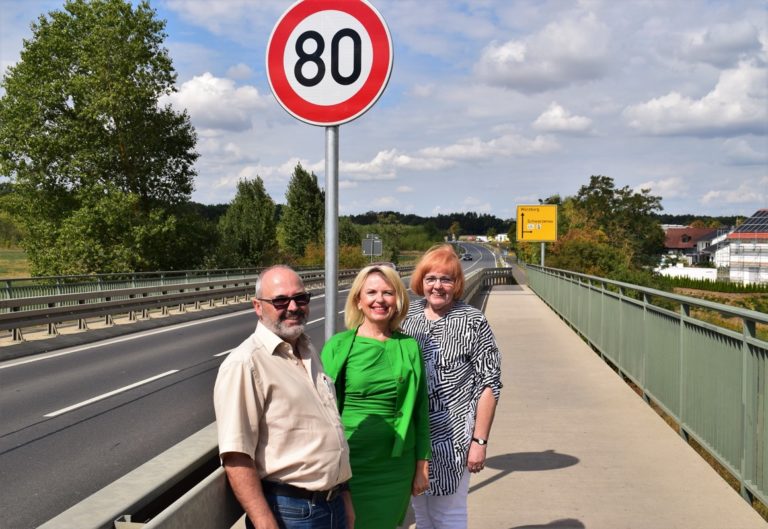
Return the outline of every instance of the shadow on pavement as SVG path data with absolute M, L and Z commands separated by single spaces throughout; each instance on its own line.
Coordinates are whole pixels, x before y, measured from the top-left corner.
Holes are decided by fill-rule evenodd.
M 472 486 L 469 491 L 471 493 L 496 481 L 516 471 L 540 471 L 558 469 L 575 465 L 579 462 L 578 458 L 565 454 L 560 454 L 553 450 L 547 450 L 542 452 L 528 452 L 504 454 L 487 458 L 485 464 L 486 468 L 501 470 L 499 473 L 494 475 L 483 481 Z

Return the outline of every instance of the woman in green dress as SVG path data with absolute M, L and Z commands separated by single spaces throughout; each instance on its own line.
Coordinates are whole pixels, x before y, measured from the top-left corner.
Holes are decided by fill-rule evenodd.
M 345 323 L 348 330 L 334 335 L 324 346 L 321 356 L 325 371 L 334 382 L 341 416 L 350 449 L 350 456 L 353 475 L 349 485 L 355 512 L 355 525 L 361 529 L 393 529 L 402 523 L 408 507 L 410 496 L 422 494 L 428 487 L 428 462 L 431 457 L 426 382 L 420 347 L 415 340 L 399 331 L 399 326 L 408 311 L 408 296 L 399 275 L 391 267 L 374 265 L 362 269 L 353 283 L 346 302 Z

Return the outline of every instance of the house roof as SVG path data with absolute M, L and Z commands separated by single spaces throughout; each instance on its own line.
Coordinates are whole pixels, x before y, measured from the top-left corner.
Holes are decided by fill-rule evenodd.
M 730 239 L 768 239 L 768 209 L 760 209 L 751 217 L 729 234 L 727 238 Z
M 665 248 L 670 249 L 682 249 L 695 248 L 698 241 L 704 239 L 710 239 L 717 235 L 717 228 L 698 228 L 686 227 L 684 228 L 671 228 L 665 231 Z

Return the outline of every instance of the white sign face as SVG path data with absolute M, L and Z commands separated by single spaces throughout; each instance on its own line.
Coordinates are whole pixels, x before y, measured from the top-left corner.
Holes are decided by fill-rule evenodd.
M 337 105 L 349 99 L 359 91 L 370 74 L 373 54 L 371 41 L 362 25 L 353 16 L 337 11 L 325 11 L 304 19 L 289 36 L 284 56 L 284 70 L 294 74 L 286 76 L 291 87 L 301 99 L 316 105 Z M 338 54 L 333 53 L 334 47 L 325 43 L 337 43 Z M 317 58 L 318 42 L 325 45 Z M 297 50 L 302 50 L 304 57 L 300 56 Z M 316 27 L 323 30 L 316 31 Z
M 373 105 L 386 87 L 392 68 L 392 44 L 388 29 L 378 12 L 366 0 L 301 0 L 288 9 L 275 26 L 267 48 L 267 72 L 271 88 L 279 103 L 296 118 L 312 124 L 327 126 L 337 125 L 359 117 Z

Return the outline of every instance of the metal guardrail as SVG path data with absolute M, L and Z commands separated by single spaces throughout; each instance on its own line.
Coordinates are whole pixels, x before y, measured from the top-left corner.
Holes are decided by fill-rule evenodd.
M 37 529 L 186 529 L 192 527 L 196 529 L 228 529 L 243 515 L 243 511 L 230 489 L 224 472 L 219 463 L 215 422 L 113 483 L 42 525 Z M 485 286 L 514 282 L 511 268 L 493 268 L 476 272 L 467 277 L 465 292 L 477 292 Z
M 242 279 L 256 276 L 263 268 L 167 271 L 56 276 L 43 276 L 23 278 L 8 278 L 0 280 L 0 300 L 68 294 L 117 290 L 141 287 L 201 283 L 214 280 L 228 279 Z
M 498 268 L 485 268 L 468 274 L 465 279 L 465 285 L 463 297 L 465 301 L 469 302 L 482 290 L 494 285 L 502 285 L 515 284 L 515 280 L 512 274 L 512 269 L 500 267 Z
M 706 450 L 740 482 L 742 496 L 750 502 L 753 496 L 768 505 L 768 343 L 758 338 L 757 329 L 768 325 L 768 314 L 757 312 L 592 276 L 527 264 L 529 286 L 624 376 L 642 390 L 644 398 L 655 403 L 678 423 L 682 437 L 692 439 Z M 742 331 L 738 332 L 696 318 L 697 311 L 712 311 L 741 321 Z M 677 312 L 660 305 L 677 306 Z
M 11 330 L 13 341 L 24 341 L 24 329 L 46 324 L 50 335 L 58 334 L 58 324 L 69 321 L 77 321 L 80 328 L 87 329 L 87 318 L 103 317 L 106 324 L 111 325 L 115 317 L 126 314 L 131 321 L 136 319 L 139 310 L 146 319 L 150 308 L 159 308 L 166 314 L 169 307 L 176 306 L 183 312 L 188 304 L 194 304 L 197 309 L 205 302 L 212 304 L 215 299 L 233 299 L 237 302 L 241 297 L 247 298 L 252 291 L 260 269 L 253 269 L 249 276 L 246 270 L 224 271 L 220 274 L 197 272 L 180 272 L 174 276 L 163 273 L 136 274 L 127 278 L 123 275 L 113 274 L 98 276 L 96 281 L 84 283 L 75 281 L 78 276 L 63 278 L 41 278 L 39 284 L 34 285 L 26 284 L 26 279 L 12 287 L 8 280 L 0 298 L 0 330 Z M 308 289 L 321 288 L 325 282 L 325 273 L 321 270 L 298 271 Z M 339 284 L 349 283 L 359 270 L 342 270 L 338 272 Z M 400 273 L 409 271 L 414 267 L 401 267 Z

